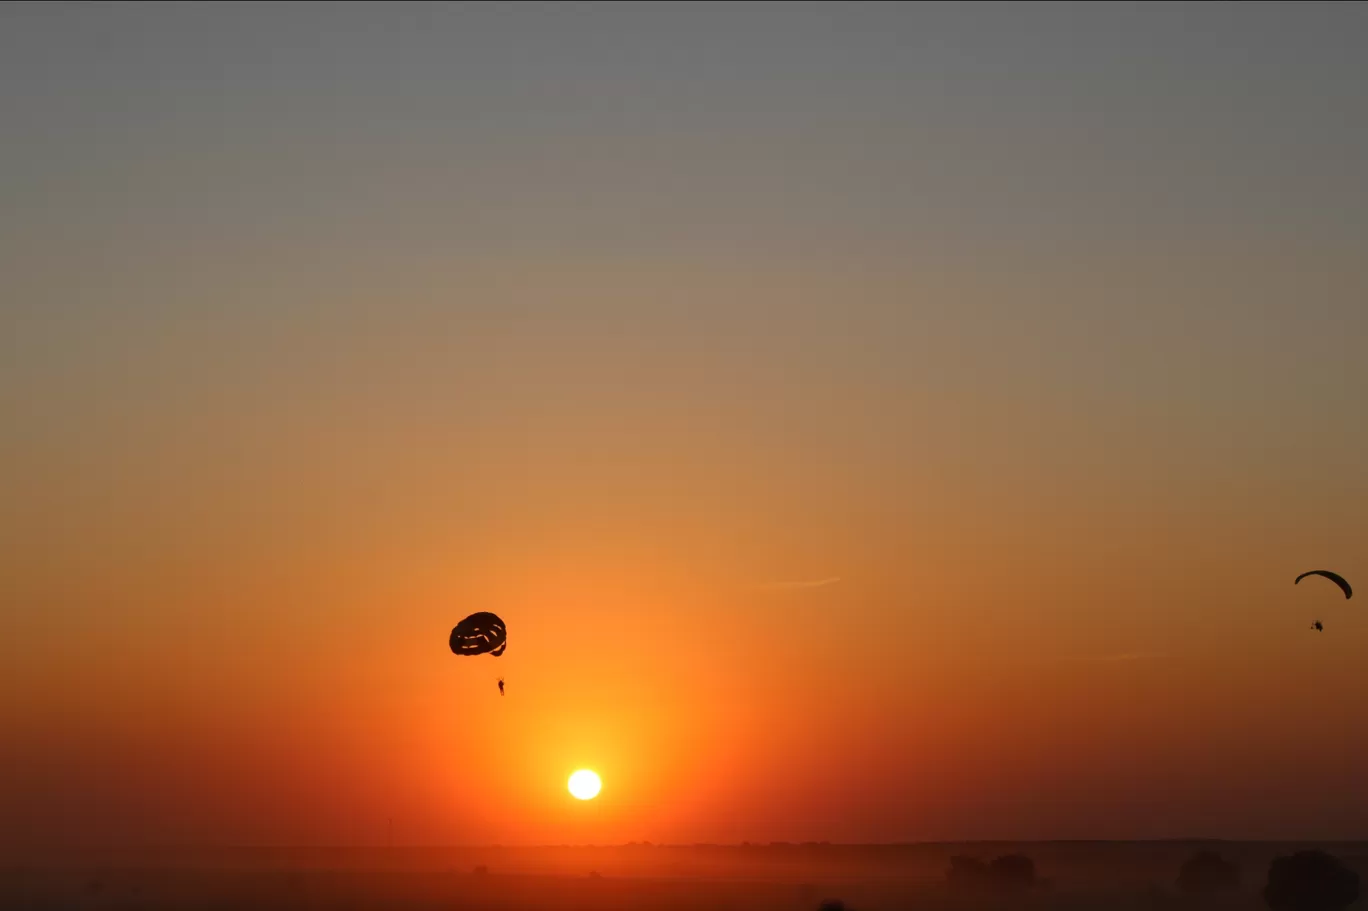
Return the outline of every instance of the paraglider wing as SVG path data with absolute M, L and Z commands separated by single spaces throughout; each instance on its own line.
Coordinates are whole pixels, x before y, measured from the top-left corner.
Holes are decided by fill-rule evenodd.
M 449 642 L 450 649 L 455 655 L 470 656 L 489 653 L 495 657 L 502 655 L 507 645 L 507 633 L 504 621 L 495 614 L 488 612 L 478 612 L 463 619 L 451 632 Z
M 1316 575 L 1322 576 L 1328 579 L 1337 585 L 1343 592 L 1346 599 L 1352 598 L 1352 590 L 1350 584 L 1341 576 L 1334 572 L 1326 570 L 1315 570 L 1303 573 L 1296 578 L 1294 584 L 1298 583 L 1307 576 Z

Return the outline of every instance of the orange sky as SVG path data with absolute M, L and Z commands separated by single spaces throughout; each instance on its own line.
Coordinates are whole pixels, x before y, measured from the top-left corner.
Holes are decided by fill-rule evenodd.
M 1368 580 L 1365 274 L 1357 99 L 1363 11 L 1313 11 L 1291 31 L 1252 12 L 1206 43 L 1170 13 L 1090 13 L 1075 21 L 1041 10 L 1014 44 L 998 10 L 825 12 L 793 11 L 778 34 L 754 7 L 725 24 L 707 12 L 437 12 L 423 28 L 375 9 L 168 13 L 27 8 L 0 12 L 0 87 L 0 111 L 22 143 L 0 152 L 0 294 L 7 326 L 0 368 L 0 726 L 5 846 L 94 842 L 363 843 L 426 843 L 1363 836 L 1368 809 L 1357 760 L 1368 746 L 1368 619 L 1324 580 L 1291 581 L 1312 567 Z M 445 638 L 460 617 L 483 609 L 507 619 L 510 645 L 502 659 L 452 657 Z M 601 772 L 602 797 L 574 803 L 564 780 L 578 766 Z M 892 51 L 928 31 L 946 38 L 906 57 Z M 527 51 L 515 72 L 487 47 Z

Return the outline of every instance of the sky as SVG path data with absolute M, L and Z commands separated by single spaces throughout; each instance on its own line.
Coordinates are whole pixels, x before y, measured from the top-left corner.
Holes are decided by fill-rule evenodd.
M 65 4 L 0 6 L 0 761 L 0 846 L 103 844 L 385 844 L 464 844 L 1189 837 L 1347 838 L 1368 836 L 1360 758 L 1368 746 L 1368 615 L 1308 568 L 1368 580 L 1368 365 L 1368 231 L 1367 6 L 1346 4 L 166 5 Z M 498 612 L 511 630 L 504 657 L 456 658 L 446 647 L 451 626 L 477 609 Z M 571 801 L 564 779 L 582 766 L 604 778 L 597 801 Z

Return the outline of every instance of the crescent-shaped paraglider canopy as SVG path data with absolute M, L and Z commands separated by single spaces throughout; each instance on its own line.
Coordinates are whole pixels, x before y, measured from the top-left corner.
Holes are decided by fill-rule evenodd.
M 1352 598 L 1352 589 L 1348 581 L 1338 574 L 1334 572 L 1326 570 L 1314 570 L 1303 573 L 1295 578 L 1294 584 L 1298 583 L 1304 578 L 1308 576 L 1317 575 L 1325 577 L 1338 586 L 1342 591 L 1346 599 Z
M 488 612 L 477 612 L 465 618 L 452 629 L 449 640 L 450 651 L 459 656 L 470 656 L 488 654 L 497 657 L 503 654 L 507 645 L 507 632 L 505 622 L 495 614 Z

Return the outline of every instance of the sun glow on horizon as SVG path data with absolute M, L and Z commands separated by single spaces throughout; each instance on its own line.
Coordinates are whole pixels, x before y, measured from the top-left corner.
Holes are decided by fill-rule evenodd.
M 601 780 L 595 772 L 585 769 L 574 771 L 569 778 L 567 785 L 569 791 L 577 800 L 586 801 L 595 798 L 601 790 Z

